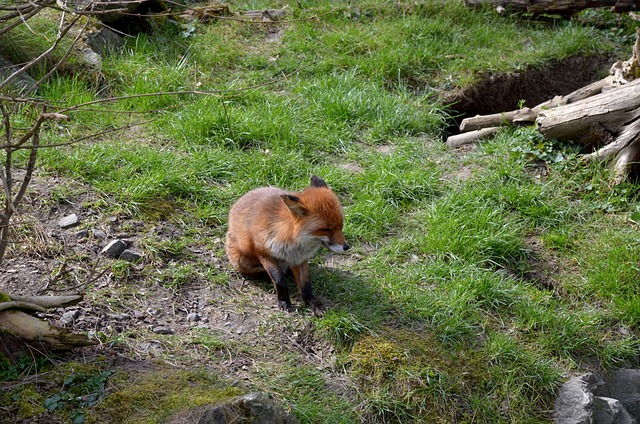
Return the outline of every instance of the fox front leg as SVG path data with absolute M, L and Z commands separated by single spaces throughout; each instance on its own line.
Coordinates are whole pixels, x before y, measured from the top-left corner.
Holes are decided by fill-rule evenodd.
M 277 294 L 279 308 L 283 310 L 288 311 L 292 309 L 292 306 L 287 286 L 286 285 L 286 277 L 276 262 L 264 257 L 259 257 L 260 261 L 273 283 Z
M 322 303 L 313 295 L 310 279 L 309 264 L 307 261 L 300 265 L 291 267 L 295 279 L 305 305 L 311 308 L 312 314 L 315 316 L 322 316 L 324 312 Z

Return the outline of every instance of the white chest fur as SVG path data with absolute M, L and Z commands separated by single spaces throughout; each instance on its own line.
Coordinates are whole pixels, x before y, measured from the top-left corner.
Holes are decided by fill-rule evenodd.
M 323 245 L 322 241 L 315 237 L 310 235 L 306 235 L 292 243 L 284 243 L 274 240 L 273 238 L 269 239 L 267 243 L 272 253 L 273 257 L 290 265 L 298 265 L 311 259 Z

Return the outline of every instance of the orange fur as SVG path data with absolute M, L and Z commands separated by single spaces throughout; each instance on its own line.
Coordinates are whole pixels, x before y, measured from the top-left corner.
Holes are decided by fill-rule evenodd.
M 226 246 L 226 252 L 231 263 L 238 272 L 251 276 L 267 272 L 275 286 L 281 308 L 289 309 L 291 305 L 285 282 L 285 275 L 288 270 L 292 271 L 305 304 L 310 305 L 315 313 L 320 313 L 321 303 L 313 296 L 309 279 L 309 261 L 322 246 L 341 253 L 349 248 L 342 231 L 344 216 L 339 200 L 330 188 L 319 178 L 315 176 L 311 180 L 311 186 L 299 193 L 286 191 L 275 187 L 265 187 L 252 190 L 240 198 L 230 209 Z

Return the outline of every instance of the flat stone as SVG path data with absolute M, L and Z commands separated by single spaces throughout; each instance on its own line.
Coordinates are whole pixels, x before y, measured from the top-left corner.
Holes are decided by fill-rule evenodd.
M 90 232 L 86 229 L 84 229 L 77 231 L 74 235 L 75 237 L 80 238 L 84 238 L 88 237 L 89 233 Z
M 187 320 L 189 322 L 196 322 L 200 320 L 200 317 L 198 313 L 193 312 L 189 314 L 188 313 Z
M 79 224 L 80 222 L 78 216 L 74 213 L 60 219 L 58 223 L 60 227 L 64 229 L 73 227 Z
M 108 244 L 102 249 L 101 253 L 105 254 L 110 257 L 115 258 L 119 258 L 121 254 L 126 248 L 126 244 L 121 240 L 117 239 L 112 241 Z
M 640 369 L 617 369 L 611 373 L 611 379 L 610 383 L 611 387 L 611 397 L 619 400 L 630 414 L 636 418 L 640 418 Z
M 251 393 L 231 400 L 227 402 L 215 405 L 204 405 L 191 410 L 183 411 L 169 418 L 167 424 L 181 424 L 185 422 L 203 424 L 220 424 L 241 423 L 264 424 L 300 424 L 299 420 L 290 414 L 277 402 L 264 393 Z
M 105 239 L 107 238 L 107 234 L 103 231 L 99 229 L 93 229 L 93 236 L 99 239 Z
M 152 332 L 159 334 L 169 335 L 174 333 L 174 331 L 170 328 L 166 326 L 157 326 L 152 328 Z
M 120 254 L 119 258 L 133 263 L 136 263 L 142 260 L 143 257 L 142 254 L 134 250 L 130 249 L 126 249 Z
M 124 38 L 115 32 L 105 27 L 93 32 L 89 32 L 87 35 L 87 43 L 93 51 L 100 55 L 104 55 L 114 51 L 120 50 L 124 44 Z

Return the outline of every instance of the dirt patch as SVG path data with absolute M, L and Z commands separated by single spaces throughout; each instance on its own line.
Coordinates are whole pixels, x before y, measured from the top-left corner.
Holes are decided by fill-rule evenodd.
M 460 122 L 466 117 L 505 112 L 517 109 L 522 106 L 533 107 L 558 95 L 565 95 L 601 78 L 606 74 L 614 61 L 610 56 L 601 56 L 591 57 L 575 56 L 559 61 L 552 62 L 542 67 L 529 68 L 522 71 L 496 75 L 492 74 L 483 76 L 478 83 L 462 91 L 448 94 L 443 98 L 443 103 L 449 106 L 455 118 L 448 131 L 451 135 L 457 133 Z
M 529 253 L 527 256 L 527 264 L 529 269 L 524 276 L 525 279 L 535 284 L 539 287 L 545 290 L 557 290 L 557 281 L 552 277 L 558 273 L 560 266 L 556 261 L 544 248 L 543 243 L 538 237 L 532 236 L 528 236 L 525 240 L 526 247 Z
M 70 273 L 53 287 L 67 294 L 69 288 L 86 278 L 93 268 L 106 271 L 90 284 L 81 303 L 66 309 L 54 309 L 37 315 L 55 325 L 92 334 L 104 341 L 99 346 L 81 349 L 83 356 L 113 351 L 129 361 L 152 363 L 159 359 L 185 367 L 205 368 L 216 372 L 229 381 L 242 383 L 252 390 L 261 389 L 256 376 L 268 370 L 282 372 L 284 358 L 296 357 L 294 363 L 322 371 L 328 388 L 340 396 L 353 391 L 349 379 L 336 366 L 334 347 L 316 333 L 310 312 L 304 308 L 294 283 L 289 284 L 296 311 L 288 313 L 278 310 L 272 285 L 268 282 L 249 280 L 232 271 L 225 257 L 223 229 L 208 227 L 193 220 L 191 231 L 196 234 L 181 249 L 178 241 L 185 237 L 185 226 L 170 221 L 107 215 L 95 205 L 111 202 L 83 185 L 53 177 L 37 179 L 31 187 L 19 219 L 26 224 L 16 231 L 25 233 L 22 240 L 28 240 L 34 226 L 43 237 L 28 245 L 18 242 L 0 266 L 0 291 L 26 295 L 34 294 L 47 284 L 64 261 Z M 113 238 L 123 239 L 131 246 L 142 252 L 143 258 L 140 264 L 106 258 L 100 251 Z M 80 224 L 71 228 L 60 228 L 59 220 L 71 213 L 78 214 Z M 329 267 L 336 261 L 329 254 L 326 260 Z M 188 212 L 183 212 L 180 218 L 188 220 Z M 58 190 L 65 193 L 64 199 L 57 195 Z

